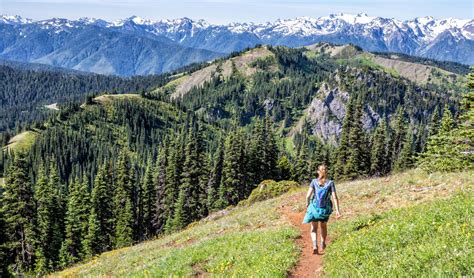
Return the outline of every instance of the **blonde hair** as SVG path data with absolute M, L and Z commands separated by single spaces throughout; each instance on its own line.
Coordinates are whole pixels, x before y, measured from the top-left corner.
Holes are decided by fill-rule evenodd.
M 326 165 L 324 164 L 320 164 L 317 169 L 318 169 L 319 172 L 321 169 L 322 168 L 324 168 L 325 172 L 324 180 L 322 181 L 326 182 L 327 178 L 327 172 L 328 170 Z M 320 177 L 319 177 L 317 178 L 322 178 Z M 319 173 L 318 174 L 319 176 Z

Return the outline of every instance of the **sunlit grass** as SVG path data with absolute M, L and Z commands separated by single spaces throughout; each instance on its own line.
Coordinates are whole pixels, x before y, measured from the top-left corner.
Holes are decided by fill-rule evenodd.
M 150 277 L 174 275 L 194 275 L 200 273 L 211 273 L 221 276 L 230 276 L 235 273 L 246 276 L 269 274 L 276 277 L 284 277 L 289 269 L 295 264 L 298 258 L 298 248 L 294 242 L 299 233 L 288 221 L 280 215 L 276 209 L 282 197 L 257 203 L 249 207 L 230 208 L 216 213 L 207 218 L 192 224 L 183 231 L 165 236 L 130 247 L 107 252 L 86 263 L 71 267 L 62 272 L 56 273 L 51 276 L 85 276 L 110 275 L 143 277 L 147 275 Z
M 18 134 L 9 140 L 8 144 L 3 148 L 5 148 L 9 150 L 16 151 L 25 151 L 29 149 L 33 144 L 38 133 L 34 131 L 25 131 L 23 132 Z
M 391 210 L 378 215 L 368 215 L 359 217 L 349 222 L 337 223 L 333 230 L 337 230 L 339 234 L 336 240 L 328 247 L 325 259 L 325 274 L 331 277 L 351 276 L 372 277 L 390 277 L 431 275 L 470 276 L 474 274 L 474 239 L 473 235 L 474 227 L 474 191 L 464 191 L 448 198 L 406 208 Z
M 473 257 L 472 230 L 474 176 L 472 172 L 428 174 L 416 169 L 386 177 L 365 179 L 347 182 L 336 182 L 343 218 L 337 221 L 331 219 L 329 223 L 329 235 L 333 241 L 328 247 L 324 260 L 324 271 L 330 276 L 359 276 L 358 271 L 364 276 L 414 276 L 434 274 L 473 274 L 467 266 Z M 277 209 L 282 203 L 294 211 L 304 211 L 304 198 L 307 187 L 301 187 L 280 197 L 244 206 L 231 207 L 213 214 L 207 218 L 191 224 L 185 230 L 129 247 L 107 252 L 86 263 L 71 267 L 52 276 L 121 276 L 146 277 L 212 275 L 226 277 L 236 276 L 283 277 L 293 268 L 299 257 L 299 250 L 295 240 L 299 233 Z M 353 266 L 361 266 L 360 270 L 355 270 Z

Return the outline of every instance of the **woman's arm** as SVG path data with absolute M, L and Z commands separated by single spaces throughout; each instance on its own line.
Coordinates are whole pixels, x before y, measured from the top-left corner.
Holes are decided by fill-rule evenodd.
M 309 204 L 311 199 L 312 194 L 314 190 L 312 186 L 310 186 L 306 196 L 306 206 L 307 208 Z
M 340 218 L 341 216 L 341 214 L 339 208 L 339 201 L 337 195 L 335 191 L 332 191 L 332 196 L 333 202 L 335 205 L 336 214 L 336 218 Z

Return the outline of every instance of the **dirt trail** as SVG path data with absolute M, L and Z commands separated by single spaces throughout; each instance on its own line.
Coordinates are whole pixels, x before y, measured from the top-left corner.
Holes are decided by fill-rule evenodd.
M 302 252 L 298 262 L 294 269 L 290 273 L 290 277 L 323 277 L 323 254 L 321 254 L 321 250 L 319 250 L 319 254 L 313 254 L 312 241 L 310 235 L 310 224 L 302 224 L 305 212 L 295 210 L 294 204 L 304 202 L 304 195 L 298 194 L 291 197 L 289 201 L 282 204 L 279 208 L 283 214 L 287 217 L 294 226 L 298 228 L 300 232 L 300 236 L 297 240 L 297 244 L 301 247 Z M 327 243 L 331 243 L 329 237 L 327 237 Z

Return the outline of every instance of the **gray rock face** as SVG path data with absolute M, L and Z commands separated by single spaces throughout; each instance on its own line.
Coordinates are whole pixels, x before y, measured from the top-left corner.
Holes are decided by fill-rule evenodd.
M 342 125 L 346 112 L 346 105 L 349 99 L 349 93 L 338 88 L 340 87 L 331 88 L 327 83 L 323 83 L 318 92 L 316 97 L 312 101 L 307 111 L 307 119 L 311 127 L 312 134 L 315 135 L 324 141 L 336 145 L 337 143 L 337 139 L 342 131 Z M 374 111 L 370 105 L 365 105 L 362 120 L 364 129 L 367 131 L 374 129 L 380 118 L 378 114 Z

